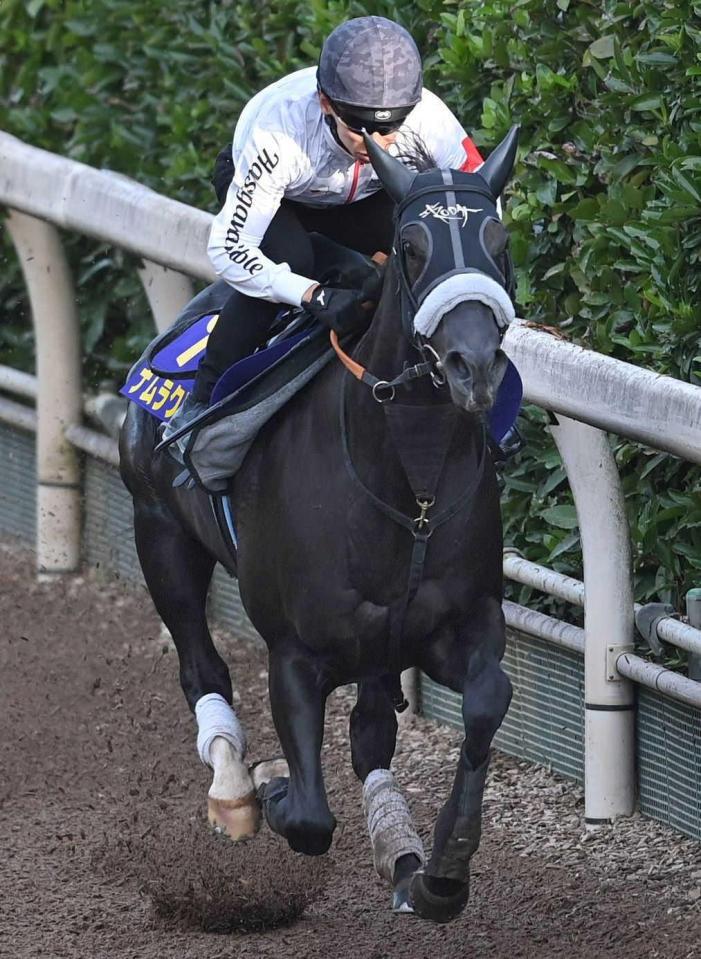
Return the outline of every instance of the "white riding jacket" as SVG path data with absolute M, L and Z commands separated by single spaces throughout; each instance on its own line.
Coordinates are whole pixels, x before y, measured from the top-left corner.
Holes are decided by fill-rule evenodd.
M 315 208 L 350 203 L 364 198 L 382 188 L 371 164 L 355 160 L 335 140 L 321 110 L 317 90 L 315 66 L 292 73 L 260 91 L 244 108 L 236 125 L 232 149 L 235 172 L 224 206 L 213 223 L 207 251 L 218 275 L 243 294 L 298 307 L 305 292 L 316 280 L 293 273 L 287 263 L 275 263 L 263 254 L 259 247 L 283 197 Z M 479 153 L 454 115 L 439 98 L 424 88 L 422 98 L 399 129 L 396 142 L 388 151 L 400 155 L 403 147 L 410 150 L 411 134 L 419 135 L 439 167 L 473 171 L 483 162 Z

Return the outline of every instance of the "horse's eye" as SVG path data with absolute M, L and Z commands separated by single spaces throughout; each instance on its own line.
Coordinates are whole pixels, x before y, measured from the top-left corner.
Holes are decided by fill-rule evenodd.
M 414 258 L 416 255 L 414 248 L 409 240 L 404 240 L 402 246 L 404 255 L 408 258 Z

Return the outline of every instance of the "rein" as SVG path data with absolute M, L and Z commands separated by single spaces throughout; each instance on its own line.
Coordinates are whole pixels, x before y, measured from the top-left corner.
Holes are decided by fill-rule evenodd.
M 435 377 L 435 371 L 431 362 L 426 362 L 407 367 L 403 372 L 390 381 L 379 379 L 345 353 L 340 345 L 336 331 L 330 331 L 330 338 L 331 344 L 339 359 L 350 373 L 358 380 L 371 388 L 374 399 L 379 403 L 390 402 L 395 398 L 396 387 L 404 385 L 427 374 Z M 386 389 L 387 395 L 381 395 Z

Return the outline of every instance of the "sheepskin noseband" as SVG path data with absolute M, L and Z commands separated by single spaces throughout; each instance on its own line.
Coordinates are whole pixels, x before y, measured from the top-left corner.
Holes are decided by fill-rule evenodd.
M 513 303 L 503 287 L 495 280 L 483 273 L 477 272 L 466 272 L 453 275 L 436 285 L 426 296 L 414 316 L 414 331 L 428 338 L 434 333 L 443 316 L 462 302 L 472 300 L 484 303 L 493 313 L 499 329 L 503 330 L 516 318 Z

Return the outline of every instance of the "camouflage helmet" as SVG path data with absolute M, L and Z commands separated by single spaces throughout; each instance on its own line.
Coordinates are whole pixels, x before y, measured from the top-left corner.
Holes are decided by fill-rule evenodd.
M 329 35 L 322 49 L 317 76 L 319 88 L 340 111 L 341 117 L 350 114 L 356 122 L 366 121 L 370 125 L 398 126 L 419 101 L 422 93 L 422 66 L 419 52 L 413 39 L 406 29 L 394 21 L 378 16 L 366 16 L 349 20 L 340 25 Z

